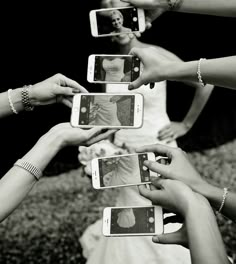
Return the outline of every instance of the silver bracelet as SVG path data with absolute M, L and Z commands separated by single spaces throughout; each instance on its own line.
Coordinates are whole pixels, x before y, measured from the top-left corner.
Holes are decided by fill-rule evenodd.
M 205 87 L 205 85 L 206 85 L 202 79 L 201 72 L 201 63 L 203 60 L 207 60 L 204 58 L 200 58 L 198 62 L 197 73 L 198 80 L 201 85 L 201 86 Z
M 226 198 L 228 193 L 228 188 L 225 188 L 223 189 L 224 193 L 223 191 L 222 201 L 220 206 L 218 210 L 217 212 L 216 210 L 216 213 L 217 215 L 221 213 L 222 210 L 225 203 Z
M 34 107 L 30 102 L 29 95 L 29 90 L 32 85 L 28 85 L 30 86 L 24 86 L 21 91 L 22 101 L 22 103 L 24 107 L 25 111 L 33 111 Z
M 18 159 L 14 164 L 14 166 L 16 166 L 20 167 L 24 169 L 33 175 L 36 179 L 37 180 L 39 180 L 42 176 L 43 174 L 41 170 L 29 162 L 22 159 Z
M 18 114 L 18 112 L 15 108 L 12 101 L 11 94 L 12 89 L 8 89 L 7 93 L 8 91 L 8 98 L 9 104 L 11 109 L 14 114 Z

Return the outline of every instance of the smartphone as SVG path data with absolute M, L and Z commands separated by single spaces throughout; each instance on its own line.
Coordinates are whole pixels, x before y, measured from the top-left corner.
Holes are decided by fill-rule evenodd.
M 134 94 L 108 93 L 82 93 L 80 94 L 76 94 L 73 99 L 73 103 L 71 115 L 71 124 L 73 127 L 90 128 L 94 127 L 115 128 L 138 128 L 142 126 L 143 118 L 143 95 L 138 93 Z
M 88 59 L 87 78 L 88 82 L 93 83 L 129 83 L 135 81 L 139 77 L 142 70 L 142 66 L 141 62 L 139 58 L 131 55 L 90 55 Z
M 106 236 L 150 236 L 163 233 L 163 214 L 162 207 L 158 206 L 136 206 L 134 207 L 108 207 L 104 208 L 103 215 L 103 235 Z
M 92 175 L 92 184 L 95 189 L 100 189 L 121 187 L 144 184 L 150 183 L 150 177 L 158 175 L 150 170 L 142 163 L 147 160 L 155 161 L 155 154 L 151 152 L 148 153 L 130 154 L 113 156 L 100 158 L 96 158 L 91 161 Z
M 91 10 L 89 14 L 91 31 L 92 36 L 97 37 L 118 35 L 126 33 L 139 32 L 143 32 L 145 29 L 145 16 L 144 11 L 145 10 L 130 6 L 128 7 L 110 8 Z

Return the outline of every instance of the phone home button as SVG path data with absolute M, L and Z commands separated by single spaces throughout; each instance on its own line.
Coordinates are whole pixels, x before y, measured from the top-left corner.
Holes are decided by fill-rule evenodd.
M 149 223 L 154 223 L 154 218 L 152 217 L 149 218 Z

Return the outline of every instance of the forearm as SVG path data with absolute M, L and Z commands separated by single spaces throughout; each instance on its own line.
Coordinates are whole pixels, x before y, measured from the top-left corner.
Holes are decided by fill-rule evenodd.
M 223 188 L 220 188 L 207 183 L 208 182 L 200 182 L 202 183 L 192 189 L 202 195 L 207 198 L 211 205 L 215 210 L 219 209 L 222 202 L 223 196 Z M 227 196 L 223 207 L 221 213 L 230 219 L 234 221 L 236 220 L 236 194 L 231 192 L 229 192 Z
M 222 0 L 180 0 L 180 4 L 177 7 L 176 11 L 181 12 L 189 13 L 204 14 L 214 15 L 218 16 L 235 17 L 236 15 L 236 4 L 235 0 L 226 0 L 228 1 Z
M 211 263 L 218 264 L 229 263 L 227 257 L 222 238 L 216 222 L 215 216 L 210 206 L 206 202 L 202 203 L 197 201 L 192 203 L 191 207 L 188 211 L 185 221 L 187 230 L 190 251 L 191 253 L 192 264 L 198 264 Z
M 205 60 L 201 62 L 201 76 L 204 82 L 210 84 L 216 85 L 229 88 L 236 89 L 236 56 L 230 56 L 232 57 L 227 57 L 215 59 L 211 59 Z M 176 62 L 171 65 L 166 71 L 165 75 L 165 79 L 169 80 L 182 81 L 198 81 L 197 71 L 198 67 L 198 61 L 192 61 L 188 62 Z
M 192 103 L 190 108 L 183 121 L 183 122 L 189 130 L 192 127 L 196 121 L 204 108 L 211 94 L 214 87 L 215 86 L 209 85 L 207 85 L 203 88 L 198 86 L 196 89 Z
M 18 166 L 13 166 L 7 173 L 0 181 L 0 222 L 6 218 L 22 201 L 25 198 L 36 182 L 36 178 L 30 173 L 26 170 Z M 60 141 L 57 135 L 53 134 L 50 131 L 42 137 L 36 144 L 22 159 L 23 159 L 31 163 L 35 166 L 43 171 L 50 161 L 56 155 L 60 148 Z

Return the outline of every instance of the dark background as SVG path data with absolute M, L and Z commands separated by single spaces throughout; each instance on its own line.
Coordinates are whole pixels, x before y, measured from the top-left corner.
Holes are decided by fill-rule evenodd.
M 10 88 L 15 88 L 41 81 L 57 73 L 61 73 L 77 81 L 91 91 L 96 92 L 101 90 L 101 86 L 89 84 L 86 80 L 87 70 L 87 59 L 90 54 L 98 54 L 109 48 L 109 42 L 105 38 L 96 39 L 91 36 L 89 21 L 89 10 L 99 8 L 99 1 L 90 1 L 85 5 L 85 1 L 77 1 L 76 5 L 68 2 L 51 7 L 45 4 L 28 5 L 11 3 L 2 8 L 2 14 L 0 23 L 1 33 L 1 93 Z M 153 23 L 153 28 L 142 35 L 141 40 L 148 43 L 157 44 L 173 52 L 184 60 L 198 59 L 202 57 L 210 58 L 235 55 L 236 41 L 234 35 L 236 19 L 213 17 L 189 14 L 173 13 L 169 12 L 163 15 Z M 23 113 L 2 119 L 0 123 L 0 175 L 4 174 L 18 158 L 22 157 L 49 128 L 58 123 L 69 121 L 70 117 L 70 109 L 62 105 L 54 105 L 50 106 L 39 107 L 31 113 Z M 225 88 L 216 88 L 213 93 L 204 111 L 190 133 L 179 140 L 179 145 L 189 151 L 203 149 L 216 146 L 234 138 L 236 130 L 235 106 L 236 92 Z M 174 120 L 181 120 L 189 106 L 194 90 L 175 83 L 169 83 L 168 88 L 168 98 L 167 105 L 170 118 Z M 73 166 L 77 163 L 77 148 L 71 147 L 61 151 L 45 172 L 49 174 L 61 169 L 58 165 L 62 163 Z

